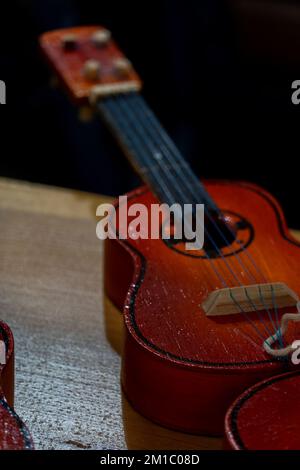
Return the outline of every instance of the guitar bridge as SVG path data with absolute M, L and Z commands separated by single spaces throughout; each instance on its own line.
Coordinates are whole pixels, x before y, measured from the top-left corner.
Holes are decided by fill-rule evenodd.
M 203 301 L 202 306 L 207 316 L 229 315 L 234 314 L 277 308 L 291 307 L 295 306 L 299 300 L 299 296 L 284 283 L 280 282 L 274 283 L 256 284 L 237 287 L 219 289 L 210 293 L 207 298 Z

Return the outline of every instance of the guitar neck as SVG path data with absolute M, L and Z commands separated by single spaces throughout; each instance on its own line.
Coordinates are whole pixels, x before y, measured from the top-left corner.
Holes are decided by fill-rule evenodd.
M 137 172 L 150 188 L 160 201 L 170 204 L 177 203 L 181 204 L 190 203 L 202 203 L 212 210 L 216 210 L 215 204 L 180 152 L 145 101 L 138 92 L 112 96 L 99 101 L 95 106 L 117 139 L 127 157 Z
M 138 75 L 111 37 L 110 32 L 103 27 L 93 26 L 70 28 L 46 33 L 39 39 L 43 53 L 75 103 L 80 104 L 92 103 L 109 125 L 136 170 L 161 202 L 169 203 L 189 204 L 204 203 L 208 209 L 217 211 L 217 207 L 188 164 L 139 93 L 142 83 Z

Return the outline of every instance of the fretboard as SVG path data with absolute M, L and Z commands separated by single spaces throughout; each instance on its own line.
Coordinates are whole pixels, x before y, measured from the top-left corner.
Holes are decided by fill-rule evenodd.
M 131 93 L 107 98 L 96 105 L 98 109 L 115 135 L 128 158 L 138 173 L 161 202 L 170 204 L 177 203 L 181 204 L 188 203 L 192 204 L 201 203 L 205 204 L 207 209 L 216 210 L 216 205 L 190 167 L 156 117 L 139 93 Z

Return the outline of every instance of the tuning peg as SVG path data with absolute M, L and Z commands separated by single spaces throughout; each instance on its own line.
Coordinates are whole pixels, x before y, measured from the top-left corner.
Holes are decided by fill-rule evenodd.
M 114 60 L 114 69 L 116 74 L 120 77 L 124 77 L 128 75 L 130 70 L 131 70 L 132 66 L 131 62 L 128 59 L 124 58 L 119 58 Z
M 111 33 L 110 31 L 106 29 L 102 29 L 95 32 L 92 36 L 92 41 L 95 46 L 99 48 L 103 47 L 107 45 L 111 38 Z
M 62 38 L 62 45 L 65 50 L 72 50 L 76 49 L 77 45 L 77 38 L 76 34 L 70 33 L 65 35 Z
M 101 65 L 99 61 L 92 59 L 86 62 L 83 69 L 83 73 L 86 79 L 92 81 L 94 81 L 99 80 L 101 71 Z

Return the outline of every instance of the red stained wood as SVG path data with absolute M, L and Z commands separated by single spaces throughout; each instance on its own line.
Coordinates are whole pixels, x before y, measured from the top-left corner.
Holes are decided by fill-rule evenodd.
M 89 98 L 91 90 L 95 85 L 109 85 L 118 83 L 131 82 L 135 83 L 141 88 L 141 80 L 132 67 L 127 76 L 123 78 L 117 77 L 114 72 L 113 63 L 115 59 L 120 59 L 125 57 L 116 44 L 114 40 L 110 40 L 108 45 L 102 48 L 95 47 L 91 40 L 92 34 L 104 28 L 97 26 L 88 26 L 86 27 L 77 27 L 58 30 L 48 32 L 42 35 L 40 39 L 40 45 L 43 53 L 51 67 L 59 78 L 72 100 L 77 104 L 83 104 L 87 102 Z M 92 59 L 96 60 L 101 63 L 101 77 L 98 81 L 92 82 L 84 78 L 83 69 L 85 62 Z M 62 39 L 67 34 L 72 34 L 76 35 L 78 42 L 78 46 L 73 50 L 65 50 L 62 46 Z
M 16 414 L 13 409 L 14 391 L 14 342 L 12 333 L 8 326 L 4 323 L 0 321 L 0 340 L 4 341 L 6 345 L 6 365 L 0 365 L 0 450 L 16 450 L 33 449 L 33 443 L 29 432 L 26 426 Z
M 298 400 L 300 392 L 300 372 L 298 371 L 273 377 L 256 385 L 248 390 L 236 400 L 227 413 L 225 423 L 226 447 L 231 449 L 240 450 L 300 450 L 300 412 Z
M 129 400 L 138 411 L 154 421 L 172 428 L 195 433 L 218 435 L 223 433 L 225 411 L 232 401 L 248 387 L 265 378 L 285 370 L 285 365 L 272 359 L 263 351 L 261 339 L 242 315 L 233 315 L 220 318 L 207 318 L 200 305 L 211 290 L 222 287 L 208 260 L 186 256 L 171 249 L 161 240 L 106 240 L 106 274 L 105 289 L 108 296 L 118 308 L 124 310 L 126 327 L 125 348 L 123 356 L 122 381 L 124 390 Z M 206 186 L 208 191 L 221 209 L 241 214 L 254 227 L 254 239 L 247 249 L 269 282 L 284 282 L 299 294 L 299 277 L 300 255 L 299 244 L 290 237 L 280 208 L 275 200 L 261 188 L 245 183 L 209 182 Z M 143 203 L 149 208 L 151 203 L 157 202 L 152 194 L 145 189 L 131 194 L 129 203 Z M 227 259 L 245 286 L 251 284 L 251 280 L 234 257 L 230 255 Z M 211 262 L 222 272 L 231 287 L 236 284 L 219 257 Z M 262 276 L 256 272 L 246 255 L 241 253 L 241 260 L 254 273 L 257 282 L 263 282 Z M 289 327 L 287 341 L 300 337 L 300 327 L 295 324 Z M 264 338 L 268 336 L 255 312 L 250 316 Z M 266 312 L 261 313 L 269 330 L 274 331 Z

